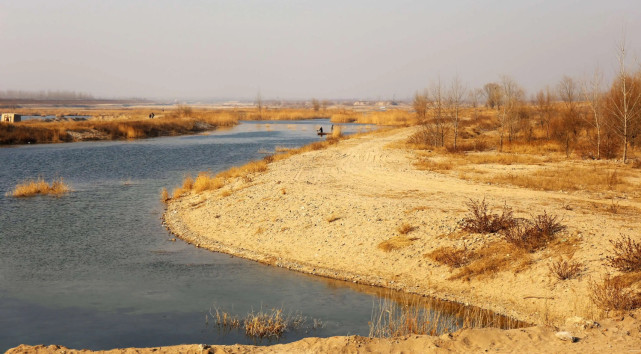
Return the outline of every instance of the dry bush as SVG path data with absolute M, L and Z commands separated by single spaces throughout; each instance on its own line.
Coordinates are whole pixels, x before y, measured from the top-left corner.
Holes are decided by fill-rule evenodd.
M 554 236 L 565 229 L 565 226 L 560 223 L 557 216 L 553 215 L 548 215 L 545 210 L 544 213 L 536 216 L 531 221 L 525 220 L 517 223 L 511 227 L 504 230 L 503 236 L 505 240 L 512 244 L 529 252 L 533 252 L 545 246 L 554 239 Z
M 17 184 L 13 191 L 6 194 L 13 197 L 29 197 L 39 195 L 47 195 L 60 196 L 70 192 L 69 186 L 65 184 L 62 178 L 55 179 L 49 184 L 40 176 L 37 180 L 28 180 L 21 183 Z
M 458 279 L 469 280 L 475 277 L 490 277 L 500 272 L 510 270 L 517 272 L 527 268 L 532 262 L 531 256 L 523 250 L 509 243 L 500 241 L 493 242 L 477 250 L 470 252 L 468 256 L 468 264 L 461 268 L 456 274 L 452 275 L 449 279 L 454 280 Z
M 484 199 L 480 201 L 478 201 L 471 199 L 466 203 L 469 211 L 469 216 L 463 219 L 462 226 L 463 230 L 470 232 L 481 233 L 493 233 L 510 228 L 516 224 L 516 221 L 513 215 L 512 209 L 505 205 L 503 207 L 501 215 L 490 213 L 488 205 Z
M 417 228 L 410 225 L 411 224 L 404 223 L 397 228 L 397 230 L 401 235 L 405 235 L 415 230 Z
M 638 293 L 631 290 L 623 279 L 619 277 L 611 277 L 608 273 L 601 284 L 593 280 L 590 284 L 590 297 L 597 307 L 604 310 L 630 310 L 641 307 L 641 294 Z
M 641 271 L 641 244 L 633 240 L 629 237 L 623 237 L 618 240 L 609 240 L 613 247 L 613 255 L 606 257 L 606 264 L 623 272 Z
M 399 249 L 404 248 L 412 244 L 413 241 L 418 240 L 418 238 L 409 238 L 405 236 L 396 236 L 382 242 L 378 246 L 378 248 L 386 252 L 388 252 Z
M 551 263 L 549 266 L 550 273 L 560 280 L 566 280 L 574 278 L 578 276 L 581 272 L 583 268 L 583 264 L 579 262 L 572 261 L 560 259 L 555 262 Z
M 439 263 L 444 264 L 452 268 L 458 268 L 463 266 L 467 264 L 471 261 L 470 252 L 465 245 L 464 248 L 460 249 L 452 247 L 442 247 L 437 249 L 426 255 L 428 257 Z
M 538 233 L 547 236 L 552 236 L 566 229 L 565 225 L 562 225 L 557 215 L 548 215 L 546 210 L 543 214 L 540 214 L 534 217 L 532 221 L 532 225 Z

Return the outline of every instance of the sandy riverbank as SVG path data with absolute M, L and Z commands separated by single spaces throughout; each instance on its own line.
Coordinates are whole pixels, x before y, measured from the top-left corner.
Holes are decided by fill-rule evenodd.
M 633 314 L 606 320 L 597 325 L 585 326 L 585 323 L 569 323 L 565 326 L 577 340 L 576 342 L 560 340 L 556 335 L 555 329 L 544 326 L 538 326 L 520 329 L 502 330 L 493 328 L 475 329 L 468 329 L 437 337 L 431 336 L 413 336 L 389 339 L 369 338 L 350 336 L 319 338 L 310 337 L 293 343 L 267 346 L 235 345 L 216 345 L 212 346 L 196 344 L 165 347 L 115 349 L 101 352 L 111 354 L 186 353 L 229 353 L 233 354 L 248 353 L 452 353 L 488 352 L 486 351 L 533 353 L 618 353 L 639 351 L 641 344 L 638 319 L 641 315 L 641 311 L 637 311 Z M 87 350 L 75 350 L 59 346 L 29 346 L 23 345 L 9 350 L 6 354 L 36 354 L 41 353 L 64 354 L 91 353 Z
M 641 219 L 595 211 L 593 204 L 611 202 L 583 193 L 550 192 L 483 184 L 418 169 L 413 166 L 412 151 L 392 146 L 410 135 L 413 127 L 346 140 L 325 150 L 310 152 L 271 164 L 267 172 L 245 182 L 230 186 L 235 191 L 229 195 L 226 189 L 185 197 L 170 202 L 165 217 L 166 224 L 176 235 L 200 247 L 314 274 L 437 297 L 483 307 L 528 322 L 540 324 L 562 324 L 566 318 L 574 316 L 593 318 L 601 316 L 588 297 L 588 279 L 600 279 L 608 271 L 603 262 L 611 247 L 607 240 L 641 230 Z M 478 247 L 496 236 L 459 233 L 458 223 L 466 216 L 468 198 L 484 198 L 492 205 L 500 206 L 505 203 L 513 207 L 516 215 L 525 217 L 546 211 L 560 216 L 567 228 L 559 238 L 577 238 L 581 240 L 573 258 L 586 266 L 581 278 L 561 281 L 550 276 L 549 265 L 555 254 L 543 251 L 535 254 L 529 267 L 518 272 L 501 272 L 493 276 L 461 280 L 448 280 L 453 271 L 423 255 L 440 247 L 465 244 L 470 248 Z M 397 229 L 404 223 L 415 228 L 407 236 L 417 239 L 403 249 L 386 252 L 377 247 L 380 243 L 398 235 Z M 628 210 L 641 210 L 639 202 L 627 201 Z
M 641 219 L 633 217 L 641 208 L 636 200 L 621 200 L 621 212 L 612 214 L 594 206 L 612 202 L 596 194 L 535 191 L 521 188 L 492 185 L 463 180 L 454 176 L 419 170 L 413 165 L 415 152 L 397 147 L 413 132 L 413 127 L 347 139 L 325 150 L 309 152 L 270 164 L 267 172 L 214 191 L 171 200 L 165 215 L 165 223 L 176 235 L 197 246 L 303 272 L 442 298 L 482 307 L 538 325 L 534 327 L 504 331 L 496 329 L 470 329 L 439 337 L 423 336 L 392 340 L 364 339 L 355 337 L 309 338 L 295 343 L 267 347 L 215 346 L 210 349 L 215 352 L 331 352 L 470 351 L 499 350 L 534 352 L 616 352 L 641 348 L 639 312 L 621 314 L 606 320 L 588 296 L 590 280 L 600 280 L 610 269 L 602 264 L 612 248 L 608 240 L 623 235 L 636 236 L 641 228 Z M 576 240 L 572 259 L 584 264 L 580 278 L 562 281 L 550 275 L 549 265 L 555 257 L 555 250 L 540 251 L 532 255 L 529 264 L 518 272 L 506 271 L 467 280 L 450 280 L 453 270 L 424 256 L 439 247 L 465 245 L 474 250 L 499 236 L 462 233 L 457 225 L 467 214 L 466 201 L 484 198 L 493 206 L 510 205 L 518 217 L 526 217 L 546 211 L 560 216 L 567 229 L 558 238 Z M 406 235 L 414 240 L 406 247 L 388 252 L 377 247 L 380 243 L 399 235 L 398 227 L 409 224 L 413 229 Z M 567 330 L 580 339 L 576 344 L 554 338 L 557 330 Z M 203 352 L 201 347 L 185 346 L 168 351 Z

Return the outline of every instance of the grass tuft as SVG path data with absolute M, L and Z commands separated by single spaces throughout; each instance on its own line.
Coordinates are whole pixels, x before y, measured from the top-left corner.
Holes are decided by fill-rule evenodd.
M 62 178 L 54 179 L 49 185 L 44 179 L 40 177 L 34 181 L 33 179 L 17 184 L 13 191 L 7 194 L 9 196 L 22 198 L 23 197 L 30 197 L 38 195 L 45 195 L 60 196 L 70 192 L 69 186 L 65 184 Z
M 419 239 L 417 238 L 409 238 L 403 235 L 399 235 L 401 236 L 396 236 L 382 242 L 378 246 L 378 248 L 386 252 L 389 252 L 395 250 L 401 249 L 411 245 L 414 241 Z
M 470 252 L 465 245 L 462 249 L 451 247 L 442 247 L 437 249 L 426 255 L 428 257 L 439 263 L 444 264 L 452 268 L 458 268 L 463 266 L 467 264 L 471 261 Z

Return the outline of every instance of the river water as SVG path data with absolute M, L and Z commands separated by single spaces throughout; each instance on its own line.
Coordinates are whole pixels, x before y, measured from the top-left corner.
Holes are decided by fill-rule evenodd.
M 200 135 L 125 141 L 91 142 L 0 148 L 0 352 L 19 344 L 58 344 L 73 348 L 108 349 L 119 347 L 163 346 L 190 343 L 228 344 L 237 343 L 268 344 L 248 338 L 238 331 L 222 332 L 206 317 L 214 305 L 237 315 L 274 307 L 322 321 L 323 327 L 287 333 L 279 342 L 291 342 L 307 336 L 368 335 L 373 303 L 380 300 L 379 290 L 301 274 L 199 249 L 181 241 L 171 242 L 172 237 L 160 222 L 163 208 L 159 198 L 161 188 L 177 186 L 185 175 L 207 170 L 215 172 L 259 158 L 279 147 L 297 147 L 320 139 L 314 132 L 321 124 L 327 132 L 331 124 L 326 120 L 286 122 L 245 122 L 233 128 Z M 61 176 L 74 191 L 63 197 L 39 197 L 20 199 L 4 196 L 20 181 L 39 176 L 49 180 Z M 353 132 L 367 127 L 345 124 L 343 131 Z

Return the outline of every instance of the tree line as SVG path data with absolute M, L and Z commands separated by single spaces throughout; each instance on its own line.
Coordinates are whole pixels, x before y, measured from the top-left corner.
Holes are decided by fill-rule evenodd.
M 624 164 L 629 159 L 629 149 L 641 144 L 641 67 L 631 72 L 626 65 L 626 47 L 622 42 L 617 49 L 618 69 L 616 75 L 607 87 L 602 72 L 597 69 L 590 78 L 580 80 L 565 75 L 555 86 L 543 88 L 528 98 L 524 90 L 511 76 L 503 75 L 498 81 L 485 84 L 482 88 L 470 89 L 456 76 L 447 84 L 443 84 L 440 79 L 434 82 L 427 88 L 415 94 L 412 104 L 417 118 L 424 128 L 421 133 L 425 143 L 434 146 L 448 146 L 457 151 L 460 137 L 461 107 L 472 108 L 471 121 L 479 119 L 479 107 L 483 104 L 495 114 L 493 129 L 498 133 L 497 150 L 503 151 L 504 144 L 519 141 L 532 142 L 536 140 L 555 140 L 563 147 L 567 157 L 577 148 L 581 148 L 583 156 L 596 159 L 620 157 Z

